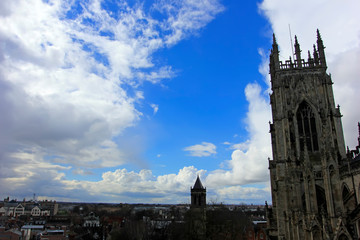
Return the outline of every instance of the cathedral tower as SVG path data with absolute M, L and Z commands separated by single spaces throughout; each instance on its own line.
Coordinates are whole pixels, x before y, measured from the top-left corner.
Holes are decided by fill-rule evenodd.
M 308 52 L 307 60 L 302 59 L 300 45 L 296 36 L 294 60 L 290 59 L 283 62 L 279 60 L 279 51 L 275 36 L 273 36 L 273 43 L 270 57 L 271 93 L 270 99 L 273 121 L 270 125 L 270 129 L 272 144 L 273 160 L 269 160 L 269 164 L 272 195 L 272 208 L 268 208 L 268 233 L 270 239 L 350 239 L 356 235 L 355 224 L 348 219 L 349 211 L 355 209 L 357 203 L 354 184 L 346 180 L 350 177 L 348 169 L 341 170 L 344 166 L 348 166 L 349 160 L 346 153 L 342 127 L 340 107 L 335 105 L 331 77 L 326 71 L 327 67 L 323 43 L 319 31 L 317 31 L 317 43 L 314 47 L 312 54 Z M 349 205 L 344 204 L 343 190 L 346 183 L 347 196 L 352 196 Z

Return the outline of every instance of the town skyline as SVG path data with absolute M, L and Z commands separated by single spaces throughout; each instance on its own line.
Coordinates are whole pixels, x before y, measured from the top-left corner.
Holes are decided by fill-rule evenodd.
M 31 198 L 35 192 L 39 200 L 45 199 L 71 202 L 178 203 L 189 203 L 189 190 L 198 174 L 207 190 L 207 200 L 212 202 L 259 204 L 271 201 L 267 158 L 272 158 L 269 129 L 271 118 L 269 99 L 269 56 L 274 32 L 280 48 L 280 60 L 288 59 L 291 52 L 290 29 L 293 43 L 296 34 L 302 50 L 302 58 L 306 58 L 316 40 L 316 30 L 319 29 L 324 42 L 328 68 L 327 72 L 332 74 L 336 105 L 340 104 L 346 145 L 354 149 L 358 136 L 357 129 L 360 113 L 356 108 L 360 95 L 356 93 L 360 88 L 360 70 L 357 66 L 360 61 L 360 17 L 357 12 L 360 3 L 354 0 L 342 3 L 320 1 L 315 3 L 310 1 L 280 3 L 274 0 L 240 3 L 233 1 L 146 1 L 40 1 L 27 1 L 3 1 L 0 5 L 0 34 L 3 43 L 0 58 L 0 108 L 3 117 L 0 121 L 0 197 Z

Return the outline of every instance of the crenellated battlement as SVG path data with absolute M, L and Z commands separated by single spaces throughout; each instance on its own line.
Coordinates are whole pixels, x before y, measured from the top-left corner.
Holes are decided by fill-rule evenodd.
M 326 71 L 327 66 L 325 56 L 324 47 L 319 30 L 317 30 L 317 44 L 313 46 L 313 51 L 312 55 L 308 50 L 308 56 L 307 61 L 301 57 L 301 53 L 300 44 L 299 45 L 296 35 L 295 40 L 294 48 L 295 46 L 294 61 L 291 57 L 284 62 L 279 60 L 279 54 L 278 45 L 276 41 L 275 34 L 273 36 L 273 41 L 272 48 L 270 56 L 270 73 L 271 75 L 279 71 L 283 71 L 301 69 L 325 69 Z
M 319 68 L 323 67 L 322 63 L 319 61 L 315 62 L 314 59 L 308 59 L 308 60 L 306 63 L 304 59 L 301 59 L 301 64 L 298 64 L 298 62 L 294 62 L 290 59 L 291 60 L 286 60 L 285 62 L 279 61 L 279 69 L 282 70 L 289 70 L 305 68 Z

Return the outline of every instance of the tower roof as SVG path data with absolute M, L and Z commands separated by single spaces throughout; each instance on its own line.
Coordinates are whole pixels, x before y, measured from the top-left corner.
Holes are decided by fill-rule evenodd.
M 198 175 L 194 185 L 193 189 L 204 189 L 204 188 L 199 177 L 199 175 Z

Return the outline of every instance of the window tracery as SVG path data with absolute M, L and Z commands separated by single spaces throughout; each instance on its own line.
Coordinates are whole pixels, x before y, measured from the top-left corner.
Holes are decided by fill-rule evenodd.
M 305 151 L 304 150 L 305 143 L 308 151 L 312 152 L 317 151 L 319 150 L 318 143 L 316 126 L 316 122 L 314 114 L 310 106 L 305 101 L 300 104 L 300 105 L 298 109 L 296 117 L 297 117 L 298 132 L 299 136 L 300 148 L 301 151 Z

